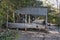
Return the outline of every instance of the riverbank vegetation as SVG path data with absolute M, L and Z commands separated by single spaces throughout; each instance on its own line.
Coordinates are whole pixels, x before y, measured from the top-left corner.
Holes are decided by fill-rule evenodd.
M 9 21 L 13 22 L 14 18 L 13 15 L 14 11 L 23 7 L 31 6 L 35 7 L 34 6 L 44 6 L 46 4 L 43 5 L 43 1 L 30 0 L 1 0 L 0 3 L 0 27 L 1 29 L 3 25 L 5 28 L 4 23 L 6 26 L 7 20 L 7 15 L 9 17 Z M 59 13 L 60 14 L 58 9 L 52 6 L 54 5 L 47 3 L 46 5 L 48 8 L 48 22 L 55 24 L 60 25 L 60 15 L 58 18 Z M 4 31 L 1 38 L 1 40 L 3 40 L 2 37 L 6 37 L 7 39 L 5 40 L 8 40 L 7 36 L 9 36 L 10 35 L 10 36 L 11 38 L 11 35 L 12 33 L 13 36 L 14 33 L 8 32 L 5 33 Z M 39 19 L 40 17 L 40 19 L 44 17 L 38 16 L 37 18 Z M 8 34 L 10 33 L 11 33 L 11 34 L 10 34 Z M 5 34 L 6 34 L 6 35 L 5 36 Z M 10 39 L 10 40 L 11 40 L 12 39 Z

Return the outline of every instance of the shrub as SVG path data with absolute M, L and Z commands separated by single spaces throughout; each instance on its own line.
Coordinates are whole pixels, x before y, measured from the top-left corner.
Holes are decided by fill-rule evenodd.
M 0 33 L 0 40 L 15 40 L 16 36 L 17 33 L 11 30 L 5 30 L 5 31 Z

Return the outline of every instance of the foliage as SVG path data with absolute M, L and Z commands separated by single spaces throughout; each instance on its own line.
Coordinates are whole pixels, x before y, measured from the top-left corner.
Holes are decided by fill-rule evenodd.
M 57 8 L 53 7 L 53 4 L 51 4 L 47 3 L 48 9 L 48 22 L 56 24 L 57 20 L 56 22 L 57 18 L 56 20 L 58 13 L 59 13 Z
M 3 23 L 6 23 L 7 20 L 7 13 L 9 17 L 9 21 L 12 21 L 13 23 L 14 17 L 13 17 L 13 13 L 15 10 L 20 9 L 21 7 L 30 7 L 30 6 L 34 7 L 34 6 L 37 6 L 38 7 L 38 6 L 42 6 L 44 2 L 45 3 L 46 2 L 46 0 L 42 2 L 42 1 L 36 1 L 36 0 L 3 0 L 0 2 L 0 24 L 1 24 L 0 27 Z M 48 20 L 51 21 L 52 23 L 53 19 L 57 19 L 55 18 L 59 12 L 58 11 L 57 8 L 53 7 L 53 5 L 51 3 L 46 3 L 46 5 L 49 9 L 48 9 Z M 39 16 L 38 18 L 40 18 Z M 45 5 L 45 4 L 44 5 Z
M 51 15 L 48 15 L 48 22 L 51 23 L 56 23 L 55 18 L 56 20 L 56 17 Z
M 4 23 L 7 21 L 7 15 L 8 13 L 9 20 L 13 21 L 14 19 L 12 15 L 13 15 L 13 13 L 16 9 L 20 9 L 21 7 L 34 6 L 38 5 L 39 6 L 43 3 L 35 0 L 1 0 L 0 5 L 0 24 Z M 0 25 L 0 26 L 1 26 L 2 25 Z
M 0 33 L 0 40 L 15 40 L 17 34 L 18 33 L 11 30 L 5 30 L 5 31 Z
M 59 27 L 60 25 L 60 17 L 57 17 L 56 19 L 56 23 Z
M 21 6 L 25 7 L 30 6 L 34 6 L 32 7 L 37 6 L 41 6 L 43 2 L 42 1 L 30 0 L 21 0 Z

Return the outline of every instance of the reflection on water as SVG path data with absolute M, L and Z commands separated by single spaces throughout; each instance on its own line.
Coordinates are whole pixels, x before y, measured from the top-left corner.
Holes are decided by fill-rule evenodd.
M 15 39 L 18 40 L 60 40 L 60 34 L 54 34 L 46 33 L 38 32 L 40 33 L 36 32 L 29 31 L 25 32 L 19 31 L 19 36 L 20 34 L 19 38 Z M 59 31 L 60 33 L 60 28 L 56 26 L 49 26 L 51 27 L 48 26 L 49 29 L 53 31 Z
M 60 40 L 60 34 L 53 34 L 47 33 L 49 34 L 39 32 L 39 33 L 34 32 L 30 32 L 26 31 L 28 32 L 23 32 L 19 31 L 19 36 L 20 34 L 19 38 L 15 39 L 18 40 Z M 23 33 L 24 33 L 24 34 L 23 35 Z
M 60 27 L 58 26 L 49 26 L 47 27 L 51 30 L 60 32 Z

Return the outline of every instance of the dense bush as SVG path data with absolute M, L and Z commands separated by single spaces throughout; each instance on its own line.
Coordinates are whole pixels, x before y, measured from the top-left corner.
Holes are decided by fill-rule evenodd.
M 13 31 L 9 30 L 5 30 L 4 32 L 0 32 L 0 40 L 15 40 L 16 36 L 17 33 Z
M 58 17 L 57 16 L 56 21 L 57 26 L 60 26 L 60 17 Z

